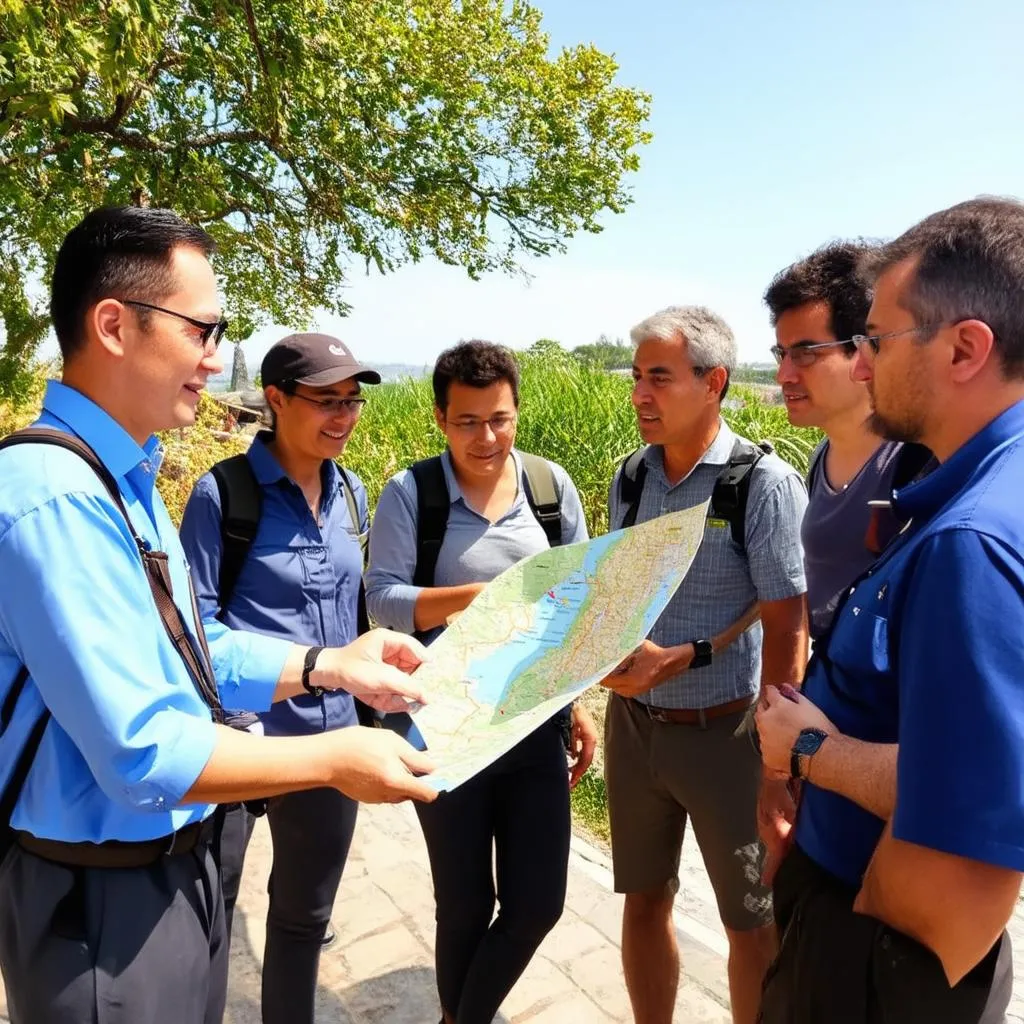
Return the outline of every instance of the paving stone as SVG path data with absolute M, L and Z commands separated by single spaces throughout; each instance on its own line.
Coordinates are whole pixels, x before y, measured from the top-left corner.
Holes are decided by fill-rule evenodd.
M 346 946 L 343 954 L 352 978 L 363 979 L 408 965 L 432 964 L 432 956 L 425 946 L 403 925 L 399 924 L 384 931 L 356 941 Z

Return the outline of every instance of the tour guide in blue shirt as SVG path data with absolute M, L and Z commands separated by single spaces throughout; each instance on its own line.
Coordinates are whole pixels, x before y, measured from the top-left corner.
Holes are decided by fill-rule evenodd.
M 357 637 L 363 560 L 362 538 L 369 529 L 366 490 L 356 475 L 336 464 L 358 422 L 364 404 L 360 383 L 380 384 L 380 374 L 358 362 L 341 340 L 319 333 L 292 334 L 270 347 L 261 364 L 261 378 L 273 428 L 259 433 L 243 458 L 259 495 L 258 524 L 233 586 L 223 567 L 235 564 L 225 553 L 222 501 L 213 473 L 200 477 L 186 506 L 180 532 L 195 584 L 200 612 L 208 628 L 219 622 L 308 645 L 340 646 Z M 359 804 L 334 788 L 323 787 L 277 796 L 266 806 L 273 848 L 262 981 L 263 1024 L 313 1024 L 319 959 L 354 831 Z M 265 735 L 308 735 L 358 724 L 353 698 L 343 690 L 280 701 L 258 718 Z M 221 866 L 228 939 L 245 856 L 255 819 L 243 804 L 227 810 L 221 844 Z
M 164 209 L 113 208 L 94 211 L 69 233 L 57 254 L 50 308 L 64 360 L 63 383 L 50 383 L 39 424 L 76 436 L 91 447 L 113 477 L 131 523 L 130 528 L 100 479 L 78 454 L 35 442 L 6 448 L 0 454 L 0 696 L 4 703 L 0 777 L 9 797 L 12 769 L 45 708 L 51 715 L 10 820 L 13 841 L 0 866 L 0 960 L 12 1024 L 163 1024 L 213 1024 L 223 1018 L 226 984 L 226 943 L 218 871 L 211 848 L 213 804 L 329 785 L 358 800 L 431 799 L 431 790 L 411 773 L 431 768 L 425 758 L 387 730 L 348 729 L 309 737 L 257 737 L 217 724 L 219 706 L 189 593 L 188 567 L 171 521 L 154 485 L 161 453 L 154 431 L 190 425 L 206 379 L 222 368 L 216 347 L 224 330 L 207 235 Z M 422 659 L 422 648 L 398 634 L 370 633 L 347 648 L 319 650 L 212 625 L 206 633 L 222 704 L 260 711 L 311 686 L 346 689 L 384 711 L 423 698 L 407 675 Z M 187 634 L 179 647 L 169 638 L 143 569 L 144 550 L 165 551 L 174 600 Z M 7 699 L 23 665 L 29 675 L 12 709 Z M 211 683 L 206 700 L 194 678 Z
M 886 1021 L 962 1024 L 1001 1018 L 1006 1006 L 985 1008 L 1010 960 L 1004 928 L 1016 904 L 1024 863 L 1024 517 L 1024 205 L 1011 201 L 979 198 L 931 216 L 870 258 L 875 294 L 853 373 L 868 382 L 880 432 L 895 440 L 921 442 L 933 451 L 940 465 L 930 476 L 898 492 L 894 509 L 908 524 L 871 570 L 849 590 L 807 673 L 802 696 L 770 692 L 757 716 L 765 765 L 775 773 L 805 779 L 794 842 L 775 879 L 776 915 L 784 938 L 764 991 L 763 1024 Z

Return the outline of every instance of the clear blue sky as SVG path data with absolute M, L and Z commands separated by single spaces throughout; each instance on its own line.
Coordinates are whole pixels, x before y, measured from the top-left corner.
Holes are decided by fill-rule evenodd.
M 760 298 L 774 272 L 832 237 L 895 235 L 928 212 L 984 192 L 1024 196 L 1024 5 L 1018 0 L 860 0 L 849 5 L 820 0 L 537 0 L 554 47 L 588 41 L 618 57 L 621 82 L 651 92 L 653 142 L 641 152 L 641 171 L 630 180 L 635 201 L 622 216 L 606 215 L 602 234 L 575 238 L 566 254 L 531 264 L 532 284 L 497 275 L 475 283 L 459 270 L 427 262 L 382 279 L 355 268 L 348 297 L 355 309 L 344 321 L 320 316 L 317 327 L 342 335 L 363 359 L 429 363 L 443 347 L 465 337 L 483 337 L 520 347 L 546 335 L 570 347 L 594 340 L 601 333 L 625 338 L 632 323 L 671 303 L 707 303 L 727 318 L 738 335 L 741 359 L 764 361 L 772 339 Z M 251 365 L 283 330 L 263 328 L 244 347 Z

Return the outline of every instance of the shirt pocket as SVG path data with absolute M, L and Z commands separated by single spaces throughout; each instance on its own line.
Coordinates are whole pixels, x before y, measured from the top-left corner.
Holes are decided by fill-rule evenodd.
M 889 646 L 889 617 L 884 585 L 880 591 L 878 585 L 867 588 L 859 588 L 858 593 L 851 595 L 846 606 L 840 613 L 825 653 L 825 660 L 829 665 L 829 676 L 833 691 L 848 702 L 860 706 L 876 706 L 880 689 L 892 681 L 892 668 Z

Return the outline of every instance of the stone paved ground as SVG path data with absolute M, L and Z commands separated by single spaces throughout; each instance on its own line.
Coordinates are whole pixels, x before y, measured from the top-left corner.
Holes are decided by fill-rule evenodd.
M 425 849 L 412 808 L 408 806 L 362 808 L 356 838 L 333 918 L 339 941 L 322 956 L 317 1024 L 435 1024 L 439 1016 L 432 967 L 433 911 Z M 574 839 L 565 914 L 503 1006 L 498 1024 L 600 1024 L 631 1020 L 619 961 L 620 898 L 611 892 L 607 858 L 588 844 Z M 695 844 L 689 841 L 684 852 L 676 920 L 683 955 L 683 976 L 675 1016 L 676 1024 L 729 1024 L 725 975 L 725 941 Z M 235 923 L 228 1012 L 224 1024 L 259 1024 L 259 978 L 270 849 L 269 836 L 262 821 L 253 837 Z M 1015 944 L 1015 974 L 1024 979 L 1024 912 L 1019 911 L 1010 925 Z M 1024 1024 L 1024 988 L 1011 1005 L 1011 1024 Z M 6 1021 L 6 1002 L 0 1002 L 0 1024 Z

